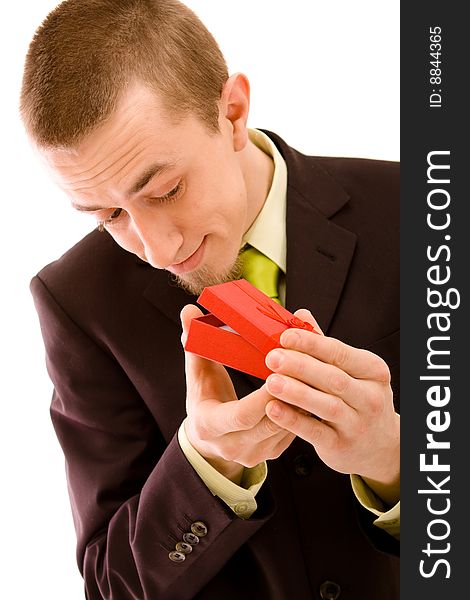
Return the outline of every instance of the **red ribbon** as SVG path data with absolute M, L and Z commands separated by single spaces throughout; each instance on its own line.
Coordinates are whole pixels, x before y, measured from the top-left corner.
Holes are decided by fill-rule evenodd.
M 257 309 L 265 315 L 285 325 L 289 328 L 297 328 L 310 331 L 314 331 L 313 326 L 309 323 L 302 320 L 295 316 L 287 318 L 280 314 L 274 306 L 268 305 L 262 305 L 260 308 L 258 305 Z
M 313 326 L 309 323 L 302 320 L 295 316 L 287 317 L 279 311 L 277 305 L 272 300 L 272 304 L 263 298 L 263 301 L 250 293 L 240 285 L 238 285 L 239 289 L 241 289 L 251 298 L 261 305 L 256 307 L 261 313 L 270 318 L 285 325 L 288 328 L 297 328 L 317 333 L 316 332 Z

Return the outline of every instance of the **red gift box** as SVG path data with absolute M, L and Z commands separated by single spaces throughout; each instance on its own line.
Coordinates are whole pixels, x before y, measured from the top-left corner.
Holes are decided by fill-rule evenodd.
M 185 350 L 211 360 L 255 376 L 264 380 L 272 371 L 265 365 L 265 358 L 268 352 L 280 345 L 280 336 L 287 328 L 298 328 L 314 331 L 312 324 L 303 321 L 275 302 L 244 279 L 205 288 L 197 301 L 210 312 L 191 321 L 185 346 Z

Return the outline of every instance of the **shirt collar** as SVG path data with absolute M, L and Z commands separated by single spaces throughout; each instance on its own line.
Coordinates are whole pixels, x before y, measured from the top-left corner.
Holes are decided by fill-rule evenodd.
M 287 166 L 279 151 L 269 137 L 261 131 L 254 129 L 249 129 L 249 139 L 274 160 L 274 173 L 271 187 L 263 207 L 255 220 L 243 237 L 242 245 L 249 244 L 264 254 L 279 266 L 282 271 L 286 273 L 286 213 L 287 191 Z

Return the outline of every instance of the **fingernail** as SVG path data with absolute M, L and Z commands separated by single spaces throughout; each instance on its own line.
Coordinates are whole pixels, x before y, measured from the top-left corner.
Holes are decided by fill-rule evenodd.
M 285 384 L 283 378 L 277 375 L 272 375 L 267 378 L 268 387 L 268 391 L 270 391 L 275 394 L 277 393 L 281 393 L 283 391 Z
M 279 352 L 275 350 L 276 351 L 272 351 L 267 355 L 266 359 L 266 363 L 268 367 L 274 370 L 280 367 L 282 362 L 282 354 Z
M 283 346 L 296 346 L 299 340 L 300 340 L 300 336 L 298 332 L 289 330 L 289 331 L 284 332 L 281 338 L 281 342 Z
M 282 414 L 282 408 L 280 403 L 275 401 L 271 402 L 267 405 L 267 410 L 268 416 L 273 416 L 271 417 L 279 418 Z

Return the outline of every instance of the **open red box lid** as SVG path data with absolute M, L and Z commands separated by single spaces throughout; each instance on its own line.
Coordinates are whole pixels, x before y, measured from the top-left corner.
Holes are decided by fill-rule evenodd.
M 208 287 L 204 289 L 197 301 L 211 313 L 192 320 L 185 346 L 186 350 L 264 379 L 271 373 L 265 364 L 266 353 L 280 345 L 280 336 L 287 328 L 300 328 L 314 331 L 312 325 L 301 320 L 253 286 L 247 281 L 243 279 Z

